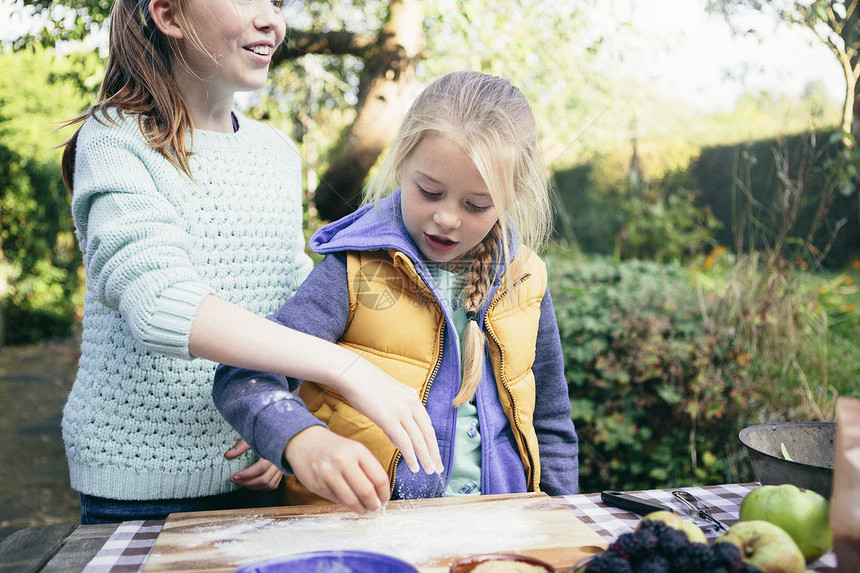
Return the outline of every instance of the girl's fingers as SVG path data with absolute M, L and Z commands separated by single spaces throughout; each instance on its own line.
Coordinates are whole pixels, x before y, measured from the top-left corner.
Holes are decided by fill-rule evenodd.
M 413 472 L 418 472 L 422 466 L 426 474 L 431 474 L 436 472 L 436 462 L 432 460 L 429 445 L 421 431 L 420 425 L 415 420 L 408 420 L 403 424 L 403 429 L 407 436 L 410 448 L 417 447 L 410 451 L 411 456 L 411 460 L 414 466 L 407 461 L 407 464 Z M 408 460 L 405 453 L 401 450 L 404 456 L 404 460 Z M 417 465 L 419 460 L 421 465 Z
M 413 440 L 404 426 L 400 425 L 397 429 L 397 434 L 388 436 L 393 445 L 399 450 L 405 463 L 413 473 L 417 473 L 420 469 L 417 457 L 413 448 Z
M 342 475 L 332 481 L 334 482 L 328 484 L 326 489 L 331 493 L 331 500 L 345 506 L 356 513 L 363 514 L 368 513 L 369 510 L 363 505 L 355 495 Z
M 234 446 L 225 453 L 225 459 L 233 459 L 244 453 L 250 449 L 250 447 L 244 439 L 240 439 Z
M 295 435 L 285 448 L 285 456 L 300 482 L 312 492 L 361 514 L 379 510 L 388 500 L 388 474 L 367 448 L 358 442 L 339 436 L 320 426 L 312 426 Z
M 423 467 L 428 474 L 433 473 L 441 473 L 444 469 L 439 448 L 434 429 L 430 421 L 429 416 L 418 416 L 415 420 L 417 425 L 419 434 L 416 439 L 421 443 L 426 444 L 426 458 L 421 459 Z
M 331 499 L 360 514 L 364 514 L 377 511 L 384 506 L 383 499 L 387 501 L 388 495 L 387 491 L 388 480 L 387 475 L 375 459 L 365 460 L 361 454 L 352 466 L 348 465 L 335 468 L 330 466 L 316 475 L 325 483 L 325 487 L 331 494 Z M 379 494 L 380 481 L 384 489 L 384 497 Z
M 235 483 L 248 489 L 262 491 L 276 489 L 281 481 L 282 475 L 276 466 L 265 460 L 260 460 L 248 468 L 232 475 L 230 479 Z
M 369 478 L 374 487 L 376 500 L 375 503 L 379 505 L 379 509 L 384 508 L 390 499 L 391 487 L 387 473 L 383 469 L 374 459 L 370 459 L 368 463 L 362 463 L 362 469 Z
M 355 500 L 361 513 L 368 513 L 377 511 L 383 508 L 389 499 L 389 483 L 387 474 L 373 456 L 367 457 L 363 455 L 359 457 L 357 472 L 347 467 L 343 477 L 350 489 L 349 498 Z

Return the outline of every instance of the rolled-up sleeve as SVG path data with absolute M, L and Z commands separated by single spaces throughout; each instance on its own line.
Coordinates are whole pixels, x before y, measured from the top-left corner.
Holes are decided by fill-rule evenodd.
M 75 192 L 73 196 L 72 210 L 87 271 L 87 291 L 101 304 L 120 313 L 135 339 L 146 349 L 171 356 L 189 359 L 188 342 L 192 321 L 202 300 L 213 291 L 199 276 L 192 262 L 193 241 L 186 230 L 179 212 L 159 191 L 147 164 L 146 155 L 157 151 L 137 148 L 127 129 L 106 126 L 91 120 L 81 130 L 76 156 Z

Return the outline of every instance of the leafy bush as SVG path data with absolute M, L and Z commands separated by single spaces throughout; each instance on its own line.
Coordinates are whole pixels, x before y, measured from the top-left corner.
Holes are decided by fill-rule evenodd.
M 641 190 L 629 194 L 623 204 L 624 225 L 616 239 L 618 257 L 625 259 L 633 258 L 661 262 L 680 262 L 707 250 L 714 230 L 720 226 L 707 207 L 696 205 L 696 192 L 683 186 L 668 192 L 660 185 L 644 185 Z
M 636 260 L 613 262 L 603 259 L 579 261 L 555 253 L 546 257 L 564 354 L 573 417 L 580 440 L 580 483 L 583 491 L 622 490 L 752 481 L 754 476 L 746 454 L 736 435 L 744 426 L 773 422 L 833 419 L 836 396 L 860 397 L 856 381 L 860 362 L 852 358 L 858 342 L 858 313 L 852 301 L 858 294 L 852 277 L 808 273 L 802 260 L 794 267 L 773 264 L 773 260 L 758 253 L 738 257 L 718 247 L 691 269 Z
M 734 381 L 746 379 L 744 363 L 734 358 L 731 337 L 703 321 L 698 292 L 685 269 L 636 260 L 613 264 L 607 261 L 573 262 L 549 255 L 550 282 L 564 350 L 573 417 L 580 440 L 580 480 L 582 491 L 637 489 L 752 480 L 749 467 L 741 459 L 736 433 L 744 425 L 745 395 Z
M 585 252 L 594 255 L 612 255 L 624 259 L 633 258 L 665 262 L 680 262 L 704 251 L 711 246 L 713 231 L 721 225 L 713 216 L 707 206 L 700 203 L 695 181 L 683 167 L 667 170 L 658 178 L 647 177 L 637 169 L 625 177 L 628 168 L 619 154 L 595 154 L 588 162 L 553 174 L 559 192 L 559 205 L 556 227 L 561 238 Z
M 14 53 L 0 49 L 0 104 L 0 343 L 15 344 L 68 334 L 74 322 L 77 309 L 82 302 L 83 284 L 80 254 L 75 243 L 69 204 L 70 198 L 61 181 L 59 170 L 60 145 L 70 132 L 56 133 L 57 126 L 83 111 L 98 84 L 92 82 L 99 64 L 94 52 L 60 58 L 39 48 Z
M 83 282 L 80 276 L 81 257 L 74 240 L 68 193 L 57 177 L 57 165 L 23 160 L 15 152 L 0 144 L 0 178 L 5 182 L 0 201 L 0 290 L 2 296 L 0 313 L 5 321 L 5 342 L 11 344 L 34 342 L 48 337 L 69 335 L 76 312 L 76 303 L 80 305 Z
M 738 257 L 723 250 L 710 254 L 708 264 L 695 272 L 696 283 L 709 293 L 711 321 L 719 321 L 721 327 L 734 333 L 733 355 L 748 363 L 746 386 L 751 420 L 756 423 L 767 423 L 775 421 L 832 420 L 835 414 L 835 401 L 840 392 L 856 393 L 857 360 L 852 362 L 858 339 L 858 313 L 843 297 L 857 292 L 850 279 L 841 275 L 831 278 L 824 274 L 807 272 L 807 263 L 799 257 L 793 265 L 757 252 Z

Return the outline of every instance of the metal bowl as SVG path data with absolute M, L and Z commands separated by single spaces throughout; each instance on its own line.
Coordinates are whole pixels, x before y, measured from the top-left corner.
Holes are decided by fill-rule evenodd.
M 835 423 L 801 422 L 769 424 L 747 427 L 740 431 L 739 438 L 747 450 L 755 475 L 762 485 L 792 484 L 799 487 L 815 491 L 829 499 L 832 485 L 835 430 Z M 783 446 L 792 461 L 786 460 L 782 452 Z

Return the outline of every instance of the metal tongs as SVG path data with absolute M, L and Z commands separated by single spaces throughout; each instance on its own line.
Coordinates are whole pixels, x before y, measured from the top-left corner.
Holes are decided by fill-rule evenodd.
M 728 531 L 728 527 L 712 516 L 710 512 L 712 508 L 706 505 L 698 498 L 689 492 L 681 490 L 675 490 L 671 492 L 675 498 L 688 508 L 690 512 L 698 517 L 711 523 L 719 530 L 724 531 Z

